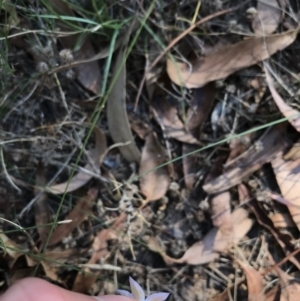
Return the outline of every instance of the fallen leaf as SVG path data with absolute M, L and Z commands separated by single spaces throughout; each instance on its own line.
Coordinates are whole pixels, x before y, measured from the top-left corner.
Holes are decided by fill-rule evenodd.
M 188 132 L 183 123 L 178 116 L 178 112 L 177 108 L 166 99 L 162 100 L 157 98 L 158 99 L 153 100 L 152 105 L 152 110 L 166 137 L 172 138 L 185 143 L 194 144 L 199 145 L 199 141 L 195 138 L 194 138 L 192 134 Z
M 36 222 L 37 230 L 39 234 L 41 242 L 41 248 L 47 240 L 50 229 L 50 226 L 45 226 L 51 223 L 51 216 L 49 208 L 47 199 L 47 195 L 44 191 L 44 187 L 46 186 L 46 181 L 44 173 L 45 173 L 43 163 L 39 163 L 37 168 L 36 175 L 36 180 L 34 190 L 35 196 L 38 196 L 34 203 L 35 217 Z
M 3 233 L 0 233 L 1 249 L 3 249 L 5 253 L 7 253 L 8 254 L 10 258 L 8 261 L 8 266 L 11 268 L 19 257 L 22 255 L 24 255 L 19 251 L 21 250 L 20 246 L 8 237 Z
M 278 284 L 271 290 L 267 296 L 266 301 L 273 301 L 278 300 L 277 294 L 278 295 L 280 295 L 280 301 L 297 301 L 299 300 L 300 290 L 300 285 L 295 278 L 291 277 L 277 266 L 271 254 L 268 251 L 268 256 L 270 261 L 279 277 L 280 281 L 280 288 Z
M 73 191 L 81 187 L 86 184 L 89 180 L 93 178 L 93 174 L 95 170 L 99 169 L 103 159 L 103 155 L 105 154 L 107 147 L 107 143 L 106 138 L 102 130 L 97 127 L 94 127 L 95 136 L 96 142 L 96 146 L 91 155 L 92 163 L 87 163 L 83 169 L 87 171 L 82 171 L 78 173 L 70 180 L 60 184 L 56 184 L 46 188 L 47 192 L 54 194 L 61 194 Z
M 275 53 L 285 48 L 294 42 L 297 35 L 297 31 L 289 31 L 284 33 L 267 37 L 263 37 L 251 38 L 230 46 L 225 47 L 205 57 L 200 58 L 188 65 L 180 62 L 174 62 L 170 59 L 167 60 L 167 71 L 170 78 L 175 84 L 189 88 L 197 88 L 202 86 L 209 82 L 225 78 L 235 72 L 244 68 L 248 67 L 268 58 Z
M 168 266 L 174 263 L 186 263 L 192 265 L 199 265 L 208 263 L 213 261 L 219 257 L 221 253 L 228 251 L 232 246 L 240 241 L 250 229 L 252 225 L 252 221 L 247 217 L 247 211 L 241 208 L 238 208 L 231 214 L 233 227 L 232 231 L 223 231 L 223 229 L 217 228 L 215 227 L 208 232 L 203 239 L 203 240 L 196 243 L 189 248 L 181 258 L 177 259 L 169 257 L 154 239 L 147 242 L 148 247 L 153 251 L 159 253 L 162 257 Z
M 202 126 L 206 120 L 210 113 L 214 105 L 215 101 L 216 93 L 217 92 L 214 81 L 204 86 L 193 91 L 193 97 L 188 110 L 186 124 L 187 128 L 194 137 L 199 140 L 201 132 Z
M 88 215 L 92 214 L 92 208 L 95 201 L 98 193 L 97 189 L 90 189 L 85 197 L 81 198 L 77 203 L 73 210 L 69 213 L 65 219 L 72 222 L 62 224 L 57 227 L 53 233 L 49 241 L 48 245 L 51 246 L 56 244 L 66 237 L 76 229 L 85 220 Z
M 231 208 L 231 203 L 230 205 L 231 198 L 230 193 L 227 191 L 215 195 L 211 195 L 210 197 L 211 211 L 211 215 L 212 221 L 214 226 L 219 228 L 223 230 L 224 231 L 232 231 L 232 227 L 233 227 L 232 223 Z
M 209 231 L 202 241 L 196 243 L 188 249 L 180 260 L 181 263 L 186 263 L 191 265 L 195 265 L 204 264 L 212 261 L 218 258 L 220 254 L 225 252 L 229 250 L 233 244 L 238 243 L 245 235 L 250 229 L 252 225 L 252 221 L 247 217 L 247 213 L 243 208 L 238 208 L 232 213 L 232 217 L 233 229 L 231 232 L 223 231 L 219 228 L 214 228 Z
M 130 125 L 132 129 L 141 139 L 145 139 L 148 134 L 152 131 L 151 127 L 139 117 L 132 113 L 128 115 L 129 119 Z
M 291 241 L 291 237 L 288 235 L 283 233 L 276 228 L 272 222 L 264 212 L 260 206 L 260 202 L 259 202 L 251 197 L 251 199 L 248 190 L 246 186 L 241 183 L 238 187 L 238 191 L 240 203 L 246 203 L 254 214 L 258 223 L 265 228 L 269 230 L 276 240 L 286 255 L 292 253 L 294 250 L 294 246 Z M 300 270 L 300 254 L 295 254 L 297 255 L 289 257 L 289 261 L 295 265 Z
M 126 70 L 125 57 L 127 50 L 127 46 L 134 22 L 133 22 L 129 30 L 127 31 L 113 67 L 112 78 L 115 79 L 107 101 L 107 116 L 110 135 L 115 143 L 122 143 L 127 144 L 119 147 L 120 152 L 127 161 L 132 162 L 139 162 L 141 154 L 134 141 L 127 114 L 126 105 Z
M 258 0 L 257 3 L 257 13 L 254 18 L 252 22 L 252 27 L 255 34 L 255 35 L 260 36 L 264 36 L 269 35 L 276 31 L 277 28 L 281 20 L 282 15 L 281 8 L 277 0 Z
M 276 228 L 285 228 L 292 227 L 292 228 L 296 226 L 290 215 L 287 213 L 274 213 L 276 214 L 271 214 L 269 217 Z
M 207 118 L 213 106 L 215 98 L 216 92 L 215 83 L 210 83 L 201 88 L 195 89 L 190 107 L 187 114 L 187 119 L 186 126 L 189 132 L 198 140 L 200 140 L 200 137 L 202 126 Z M 185 156 L 187 154 L 197 149 L 196 145 L 185 144 L 182 146 L 183 160 L 182 158 L 185 184 L 187 189 L 192 189 L 194 185 L 195 180 L 195 176 L 197 172 L 200 168 L 200 163 L 197 159 L 199 155 L 196 153 L 191 155 Z
M 248 264 L 238 259 L 235 259 L 242 268 L 243 269 L 247 279 L 248 293 L 248 301 L 264 301 L 265 297 L 263 291 L 264 287 L 263 284 L 263 280 L 261 275 L 258 271 L 253 268 Z
M 217 193 L 227 190 L 241 182 L 246 177 L 260 168 L 264 164 L 271 161 L 276 155 L 279 150 L 285 148 L 286 144 L 286 141 L 284 137 L 284 133 L 286 126 L 284 122 L 268 129 L 258 141 L 244 153 L 235 159 L 227 163 L 224 167 L 224 173 L 220 176 L 212 180 L 204 185 L 203 188 L 208 194 Z
M 298 142 L 293 144 L 291 148 L 284 154 L 283 159 L 286 160 L 290 160 L 294 161 L 295 160 L 300 159 L 300 140 L 298 140 Z
M 110 228 L 99 231 L 96 236 L 92 247 L 93 251 L 92 256 L 88 262 L 88 264 L 94 264 L 105 257 L 109 253 L 108 248 L 108 241 L 113 239 L 117 239 L 119 232 L 124 226 L 124 221 L 126 216 L 125 214 L 121 214 Z M 99 273 L 96 272 L 92 273 L 90 269 L 86 267 L 83 271 L 78 273 L 73 284 L 73 291 L 81 293 L 87 293 L 90 288 L 95 281 Z
M 102 84 L 102 78 L 100 68 L 97 62 L 92 62 L 88 62 L 82 63 L 74 67 L 77 74 L 77 78 L 80 83 L 87 89 L 91 91 L 96 94 L 98 94 L 101 92 Z M 85 39 L 79 50 L 74 52 L 74 58 L 77 60 L 83 60 L 95 56 L 95 51 L 89 38 L 85 38 Z M 60 15 L 70 16 L 74 16 L 73 12 L 68 6 L 67 2 L 60 0 L 54 0 L 49 3 L 54 11 L 54 12 Z M 81 35 L 77 34 L 75 35 L 65 36 L 59 38 L 64 48 L 73 50 L 75 47 Z M 67 31 L 71 29 L 64 22 L 58 21 L 59 26 L 62 31 Z
M 152 201 L 157 200 L 163 197 L 167 191 L 169 186 L 170 180 L 167 166 L 159 167 L 159 166 L 166 163 L 166 158 L 164 149 L 160 144 L 155 133 L 152 132 L 147 135 L 145 142 L 145 145 L 142 151 L 139 173 L 141 175 L 140 180 L 140 189 L 142 193 L 146 196 L 146 201 Z
M 293 219 L 299 230 L 300 228 L 300 159 L 292 161 L 285 161 L 282 157 L 284 152 L 279 151 L 276 156 L 271 162 L 276 178 L 279 187 L 283 198 L 287 201 L 286 204 Z
M 273 98 L 278 107 L 281 112 L 288 120 L 299 133 L 300 131 L 300 112 L 294 109 L 285 103 L 285 102 L 278 93 L 275 88 L 273 82 L 272 78 L 267 68 L 265 68 L 266 78 L 267 83 Z

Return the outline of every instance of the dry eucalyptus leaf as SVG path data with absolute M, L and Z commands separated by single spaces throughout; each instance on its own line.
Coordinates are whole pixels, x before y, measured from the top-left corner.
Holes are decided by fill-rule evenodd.
M 278 107 L 281 112 L 289 121 L 295 129 L 299 132 L 300 132 L 300 112 L 294 109 L 287 104 L 285 102 L 278 93 L 275 88 L 273 82 L 272 78 L 267 69 L 266 67 L 265 70 L 267 83 L 273 98 Z
M 252 27 L 255 34 L 255 35 L 260 36 L 264 36 L 269 35 L 276 31 L 277 28 L 281 20 L 282 15 L 282 11 L 277 0 L 258 0 L 257 3 L 257 13 L 254 18 L 252 22 Z
M 78 172 L 72 179 L 63 183 L 59 184 L 51 185 L 49 188 L 48 186 L 46 191 L 54 194 L 61 194 L 74 191 L 78 189 L 84 185 L 93 178 L 92 173 L 95 173 L 95 170 L 99 169 L 103 159 L 103 155 L 104 155 L 107 149 L 107 143 L 106 138 L 102 130 L 97 127 L 94 127 L 95 136 L 96 142 L 96 146 L 91 155 L 92 162 L 86 164 L 84 168 L 87 172 L 83 171 Z
M 37 169 L 35 185 L 34 190 L 35 196 L 39 195 L 34 203 L 35 219 L 37 227 L 37 230 L 39 234 L 42 245 L 46 242 L 50 230 L 50 226 L 46 226 L 46 224 L 50 224 L 51 220 L 51 216 L 50 209 L 48 205 L 47 195 L 44 191 L 44 187 L 46 186 L 45 172 L 44 167 L 40 162 Z
M 270 219 L 273 223 L 276 228 L 293 228 L 296 226 L 290 215 L 291 214 L 285 213 L 274 213 L 276 214 L 271 214 L 269 217 Z
M 177 140 L 186 143 L 199 145 L 199 141 L 190 133 L 188 131 L 185 127 L 183 123 L 180 119 L 178 115 L 178 111 L 176 107 L 167 100 L 166 99 L 162 100 L 158 98 L 157 100 L 153 100 L 152 104 L 152 108 L 156 118 L 166 136 Z
M 88 264 L 94 264 L 98 262 L 105 257 L 109 253 L 108 246 L 108 241 L 113 239 L 117 239 L 119 233 L 124 226 L 124 221 L 126 217 L 124 214 L 121 214 L 115 221 L 110 228 L 99 231 L 95 237 L 92 248 L 93 252 L 92 256 L 88 262 Z M 81 293 L 87 293 L 90 288 L 94 284 L 99 272 L 93 273 L 87 266 L 84 270 L 85 273 L 78 273 L 73 284 L 72 290 Z
M 214 226 L 217 227 L 221 228 L 225 230 L 232 230 L 232 223 L 231 208 L 230 204 L 231 198 L 230 193 L 227 191 L 215 195 L 211 195 L 210 197 L 211 211 L 211 215 L 212 221 Z
M 285 48 L 294 42 L 297 35 L 297 31 L 289 31 L 284 33 L 267 37 L 251 38 L 230 46 L 225 47 L 205 57 L 200 58 L 192 62 L 188 66 L 186 63 L 174 62 L 170 59 L 167 60 L 167 71 L 170 78 L 175 84 L 189 88 L 197 88 L 202 86 L 209 82 L 225 78 L 237 71 L 255 64 L 268 58 L 275 53 Z
M 186 126 L 189 132 L 198 140 L 200 140 L 201 131 L 202 127 L 212 108 L 214 103 L 216 92 L 215 83 L 213 82 L 208 84 L 203 87 L 194 90 L 193 97 L 188 111 L 187 116 Z M 197 172 L 200 168 L 200 164 L 196 158 L 200 155 L 196 153 L 191 155 L 185 156 L 182 158 L 183 166 L 184 177 L 186 188 L 191 190 L 193 188 L 195 181 L 195 176 Z M 197 145 L 185 144 L 182 146 L 182 150 L 183 156 L 197 149 Z
M 127 46 L 132 28 L 135 25 L 132 23 L 130 28 L 127 32 L 124 38 L 122 46 L 121 46 L 114 64 L 112 75 L 112 79 L 115 80 L 107 101 L 107 116 L 110 135 L 115 143 L 124 143 L 124 145 L 119 147 L 120 152 L 127 161 L 132 162 L 139 162 L 141 154 L 139 150 L 135 144 L 133 135 L 130 126 L 127 114 L 126 105 L 126 70 L 125 57 L 127 49 Z
M 272 222 L 265 213 L 260 203 L 254 198 L 250 196 L 247 187 L 243 184 L 238 184 L 238 191 L 240 203 L 246 202 L 254 214 L 258 223 L 263 227 L 267 229 L 273 236 L 276 240 L 286 255 L 292 253 L 295 249 L 293 244 L 289 235 L 283 233 L 276 228 L 275 227 Z M 289 257 L 289 261 L 295 265 L 300 270 L 300 254 L 295 254 L 295 256 Z
M 159 142 L 155 133 L 153 131 L 147 135 L 145 145 L 142 151 L 139 173 L 141 175 L 140 182 L 140 189 L 142 193 L 146 196 L 146 201 L 152 201 L 157 200 L 164 196 L 169 186 L 170 179 L 167 166 L 159 167 L 161 165 L 166 163 L 167 161 L 165 154 L 165 150 Z
M 217 193 L 227 190 L 236 185 L 240 183 L 246 177 L 260 168 L 264 164 L 271 161 L 279 150 L 284 148 L 286 144 L 284 137 L 284 133 L 286 124 L 279 124 L 268 129 L 260 139 L 247 151 L 232 161 L 227 163 L 224 167 L 224 173 L 220 176 L 212 180 L 204 185 L 203 188 L 208 194 Z
M 75 69 L 77 76 L 78 81 L 87 89 L 91 91 L 96 94 L 98 94 L 101 92 L 102 82 L 102 77 L 100 69 L 98 62 L 86 62 L 76 66 Z M 95 52 L 90 39 L 86 38 L 81 46 L 79 50 L 75 51 L 74 56 L 75 60 L 81 60 L 90 58 L 95 56 Z M 53 0 L 48 4 L 51 4 L 54 11 L 58 14 L 68 16 L 74 16 L 73 12 L 65 1 L 61 0 Z M 80 36 L 79 34 L 75 35 L 65 36 L 59 38 L 61 42 L 66 49 L 74 49 Z M 61 31 L 69 31 L 70 29 L 66 22 L 58 21 Z
M 72 222 L 62 224 L 57 227 L 53 233 L 51 237 L 48 245 L 51 246 L 56 244 L 61 241 L 75 230 L 85 220 L 87 216 L 92 214 L 92 208 L 98 193 L 97 189 L 90 189 L 85 197 L 81 198 L 77 203 L 73 210 L 69 213 L 65 219 Z
M 299 230 L 300 230 L 300 159 L 292 161 L 285 161 L 282 157 L 283 153 L 281 150 L 271 162 L 277 181 L 279 187 L 283 198 L 287 202 L 285 202 L 288 208 L 293 219 Z
M 264 288 L 263 281 L 261 274 L 256 270 L 250 266 L 250 265 L 238 259 L 235 259 L 243 269 L 247 279 L 248 291 L 248 301 L 265 301 L 265 297 L 263 291 Z
M 180 263 L 186 263 L 192 265 L 198 265 L 207 263 L 213 261 L 219 257 L 220 253 L 228 251 L 232 246 L 234 244 L 239 242 L 246 234 L 250 229 L 252 225 L 252 221 L 247 217 L 247 212 L 241 208 L 237 208 L 232 214 L 233 231 L 223 231 L 223 229 L 217 228 L 211 229 L 203 239 L 203 240 L 196 243 L 189 248 L 185 253 L 182 258 L 174 261 Z

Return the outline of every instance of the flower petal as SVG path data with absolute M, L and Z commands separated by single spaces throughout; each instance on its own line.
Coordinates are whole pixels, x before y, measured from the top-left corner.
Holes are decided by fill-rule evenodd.
M 134 296 L 129 292 L 128 291 L 119 289 L 118 291 L 117 289 L 117 293 L 118 293 L 123 296 L 130 297 L 128 298 L 133 298 L 134 300 Z
M 170 294 L 169 293 L 159 292 L 161 293 L 157 293 L 151 294 L 151 295 L 147 297 L 145 301 L 163 301 L 167 299 Z
M 140 285 L 133 279 L 130 277 L 129 276 L 130 285 L 132 294 L 135 300 L 140 301 L 144 301 L 145 299 L 145 295 L 144 291 Z

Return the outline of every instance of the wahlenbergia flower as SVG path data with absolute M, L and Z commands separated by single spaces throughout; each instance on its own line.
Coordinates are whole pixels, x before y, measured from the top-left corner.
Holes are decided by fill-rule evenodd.
M 152 294 L 145 299 L 145 295 L 144 291 L 140 285 L 133 279 L 130 277 L 129 277 L 131 292 L 131 293 L 125 290 L 117 290 L 118 293 L 122 295 L 133 299 L 137 301 L 164 301 L 168 298 L 169 294 L 170 293 L 159 292 L 161 293 L 156 293 Z

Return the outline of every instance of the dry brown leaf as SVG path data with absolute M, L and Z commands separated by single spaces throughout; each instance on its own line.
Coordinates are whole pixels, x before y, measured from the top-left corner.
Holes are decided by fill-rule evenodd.
M 110 228 L 99 231 L 96 236 L 92 248 L 93 248 L 93 252 L 92 256 L 88 262 L 88 264 L 94 264 L 105 257 L 109 253 L 108 248 L 108 241 L 114 239 L 118 239 L 118 232 L 124 227 L 125 214 L 121 214 Z M 92 273 L 89 268 L 85 268 L 83 273 L 78 273 L 74 282 L 73 287 L 73 291 L 83 293 L 87 293 L 90 288 L 95 281 L 97 277 L 97 273 Z
M 62 224 L 57 227 L 53 233 L 51 237 L 48 245 L 51 246 L 56 244 L 66 237 L 71 233 L 85 220 L 88 215 L 92 214 L 92 208 L 95 201 L 98 193 L 97 189 L 90 189 L 85 197 L 81 198 L 77 203 L 73 210 L 67 215 L 66 220 L 71 220 L 71 222 Z
M 13 271 L 14 269 L 14 264 L 16 263 L 17 259 L 21 257 L 21 256 L 25 256 L 27 267 L 32 267 L 36 266 L 36 265 L 39 261 L 41 265 L 47 277 L 48 277 L 54 281 L 58 281 L 58 274 L 57 272 L 58 270 L 45 260 L 40 260 L 39 254 L 37 253 L 36 255 L 37 250 L 35 249 L 33 253 L 28 255 L 24 255 L 24 251 L 22 247 L 13 241 L 9 238 L 3 233 L 0 233 L 0 237 L 1 243 L 3 246 L 4 251 L 9 255 L 8 265 Z M 26 277 L 26 273 L 21 273 L 24 274 Z M 22 275 L 18 275 L 19 278 Z
M 233 231 L 229 232 L 225 231 L 223 233 L 222 229 L 214 228 L 208 232 L 202 241 L 196 243 L 188 249 L 180 260 L 180 262 L 189 264 L 194 265 L 204 264 L 212 261 L 218 258 L 220 254 L 229 250 L 234 243 L 238 243 L 245 235 L 250 229 L 252 225 L 252 221 L 247 217 L 247 213 L 243 208 L 238 208 L 232 213 Z
M 240 203 L 247 203 L 251 210 L 254 214 L 258 223 L 262 226 L 270 231 L 282 249 L 285 254 L 291 254 L 294 250 L 294 246 L 291 241 L 291 237 L 288 235 L 283 233 L 276 228 L 275 227 L 272 222 L 264 212 L 260 206 L 260 202 L 255 199 L 251 198 L 250 197 L 248 190 L 246 186 L 241 183 L 238 187 L 238 191 L 239 195 Z M 289 257 L 289 261 L 295 265 L 300 270 L 300 254 L 296 254 L 296 255 Z
M 300 159 L 293 161 L 285 161 L 282 157 L 283 153 L 281 150 L 271 162 L 277 181 L 279 187 L 282 195 L 284 199 L 292 217 L 292 218 L 300 231 Z
M 47 187 L 47 191 L 54 194 L 61 194 L 73 191 L 81 187 L 86 184 L 89 180 L 93 178 L 93 174 L 95 170 L 99 169 L 105 153 L 107 149 L 107 143 L 106 138 L 102 130 L 97 127 L 94 127 L 95 136 L 96 142 L 96 146 L 91 155 L 92 163 L 86 164 L 84 168 L 87 172 L 83 171 L 78 173 L 69 181 L 59 184 L 52 185 L 49 187 Z
M 216 80 L 225 78 L 238 70 L 248 67 L 268 58 L 276 52 L 285 48 L 294 42 L 297 35 L 297 31 L 289 31 L 284 33 L 267 37 L 261 37 L 248 39 L 233 45 L 228 46 L 207 56 L 197 60 L 188 65 L 180 62 L 174 62 L 170 59 L 167 60 L 167 71 L 170 78 L 175 84 L 189 88 L 197 88 L 202 86 L 209 82 Z
M 87 89 L 91 91 L 96 94 L 98 94 L 101 92 L 102 82 L 102 78 L 100 68 L 97 62 L 88 62 L 77 65 L 75 68 L 77 74 L 77 78 L 80 83 Z M 95 52 L 90 39 L 86 38 L 82 45 L 80 49 L 74 53 L 74 58 L 77 60 L 81 60 L 90 58 L 95 56 Z M 59 0 L 53 0 L 48 4 L 51 4 L 54 11 L 59 15 L 74 16 L 73 12 L 65 1 Z M 61 37 L 59 38 L 64 47 L 68 49 L 74 49 L 80 36 L 79 35 L 73 35 Z M 64 31 L 68 31 L 69 27 L 63 22 L 58 22 L 61 30 Z
M 107 101 L 107 116 L 110 135 L 115 143 L 122 143 L 127 144 L 119 147 L 120 152 L 127 161 L 132 162 L 139 162 L 141 155 L 139 150 L 135 144 L 133 135 L 130 126 L 127 114 L 126 105 L 126 65 L 124 62 L 127 49 L 127 46 L 132 28 L 134 25 L 134 21 L 130 28 L 127 32 L 124 38 L 123 43 L 119 51 L 113 68 L 112 76 L 113 80 L 116 77 L 112 88 Z
M 295 281 L 297 279 L 295 279 L 287 274 L 277 266 L 271 254 L 268 251 L 268 256 L 270 261 L 277 273 L 279 277 L 280 281 L 280 288 L 278 284 L 269 292 L 268 292 L 267 296 L 266 301 L 278 301 L 276 300 L 285 301 L 297 301 L 299 300 L 300 290 L 300 284 Z M 280 294 L 280 300 L 278 297 Z
M 185 253 L 182 258 L 177 259 L 169 257 L 159 245 L 155 239 L 148 241 L 148 246 L 151 250 L 159 253 L 167 264 L 170 265 L 174 263 L 186 263 L 192 265 L 199 265 L 208 263 L 213 261 L 219 257 L 221 253 L 228 251 L 232 246 L 240 241 L 250 229 L 252 225 L 252 221 L 247 217 L 247 211 L 241 208 L 238 208 L 232 213 L 231 218 L 232 216 L 233 230 L 231 231 L 224 231 L 221 229 L 216 227 L 210 230 L 205 236 L 202 241 L 200 241 L 191 246 Z
M 7 253 L 8 254 L 10 258 L 8 261 L 8 266 L 11 268 L 19 257 L 22 255 L 24 255 L 18 250 L 21 250 L 20 246 L 8 237 L 3 233 L 0 233 L 1 249 L 3 249 L 5 253 Z
M 223 192 L 216 195 L 211 195 L 210 197 L 211 211 L 211 215 L 212 221 L 214 226 L 220 228 L 224 231 L 232 231 L 232 226 L 231 208 L 230 204 L 231 198 L 230 194 L 227 190 L 226 192 Z
M 258 36 L 264 36 L 269 35 L 276 31 L 277 28 L 281 20 L 282 14 L 281 9 L 277 0 L 258 0 L 257 3 L 257 13 L 254 18 L 252 22 L 252 26 L 254 33 Z
M 264 287 L 263 284 L 263 280 L 261 274 L 256 270 L 249 265 L 238 259 L 235 259 L 243 269 L 247 279 L 248 291 L 248 301 L 264 301 L 265 297 L 263 291 Z
M 164 133 L 167 137 L 172 138 L 185 143 L 194 144 L 199 145 L 199 141 L 195 138 L 194 138 L 192 134 L 188 132 L 183 123 L 178 116 L 178 109 L 167 100 L 155 99 L 152 103 L 152 107 L 154 114 Z
M 145 145 L 143 149 L 141 159 L 139 173 L 141 175 L 140 182 L 140 189 L 142 193 L 146 196 L 146 201 L 152 201 L 157 200 L 164 196 L 169 186 L 170 180 L 167 166 L 158 167 L 166 162 L 166 158 L 164 149 L 159 142 L 155 133 L 151 131 L 146 138 Z
M 296 226 L 290 215 L 287 213 L 276 213 L 269 216 L 269 217 L 273 223 L 276 228 L 283 228 L 292 227 L 292 228 Z
M 215 83 L 209 83 L 203 87 L 194 90 L 193 98 L 188 111 L 187 115 L 187 119 L 186 126 L 190 133 L 198 140 L 200 139 L 201 130 L 202 126 L 210 112 L 213 106 L 215 98 L 216 92 Z M 200 164 L 197 159 L 198 154 L 191 154 L 193 155 L 184 156 L 182 160 L 183 164 L 183 168 L 185 184 L 187 189 L 192 189 L 194 185 L 196 172 L 200 169 Z M 197 149 L 197 145 L 183 144 L 182 150 L 183 156 Z
M 129 114 L 128 114 L 130 125 L 132 129 L 141 139 L 145 139 L 148 134 L 152 131 L 151 127 L 139 117 L 134 115 L 133 113 Z
M 278 107 L 281 112 L 289 121 L 298 132 L 300 132 L 300 112 L 294 109 L 287 104 L 285 102 L 278 93 L 275 88 L 273 82 L 272 78 L 267 68 L 265 68 L 266 78 L 267 83 L 273 98 Z
M 290 149 L 284 154 L 283 159 L 286 160 L 290 160 L 294 161 L 295 160 L 300 159 L 300 140 L 298 140 L 298 142 L 293 144 L 291 148 L 292 149 Z
M 36 196 L 39 195 L 39 196 L 34 203 L 35 217 L 36 224 L 38 233 L 39 233 L 40 239 L 42 243 L 41 246 L 43 246 L 47 239 L 50 230 L 50 226 L 46 226 L 46 225 L 51 223 L 51 215 L 49 209 L 47 198 L 47 194 L 44 192 L 44 188 L 46 185 L 45 172 L 42 163 L 39 163 L 37 168 L 36 177 L 36 184 L 34 188 L 34 192 Z
M 257 170 L 264 164 L 271 161 L 275 156 L 278 151 L 286 146 L 286 142 L 284 138 L 284 132 L 287 125 L 282 123 L 272 127 L 268 129 L 260 139 L 247 151 L 235 159 L 228 163 L 224 167 L 224 173 L 220 176 L 212 180 L 204 185 L 203 188 L 208 194 L 217 193 L 227 190 L 236 185 L 240 183 L 244 178 L 248 176 L 252 173 Z

